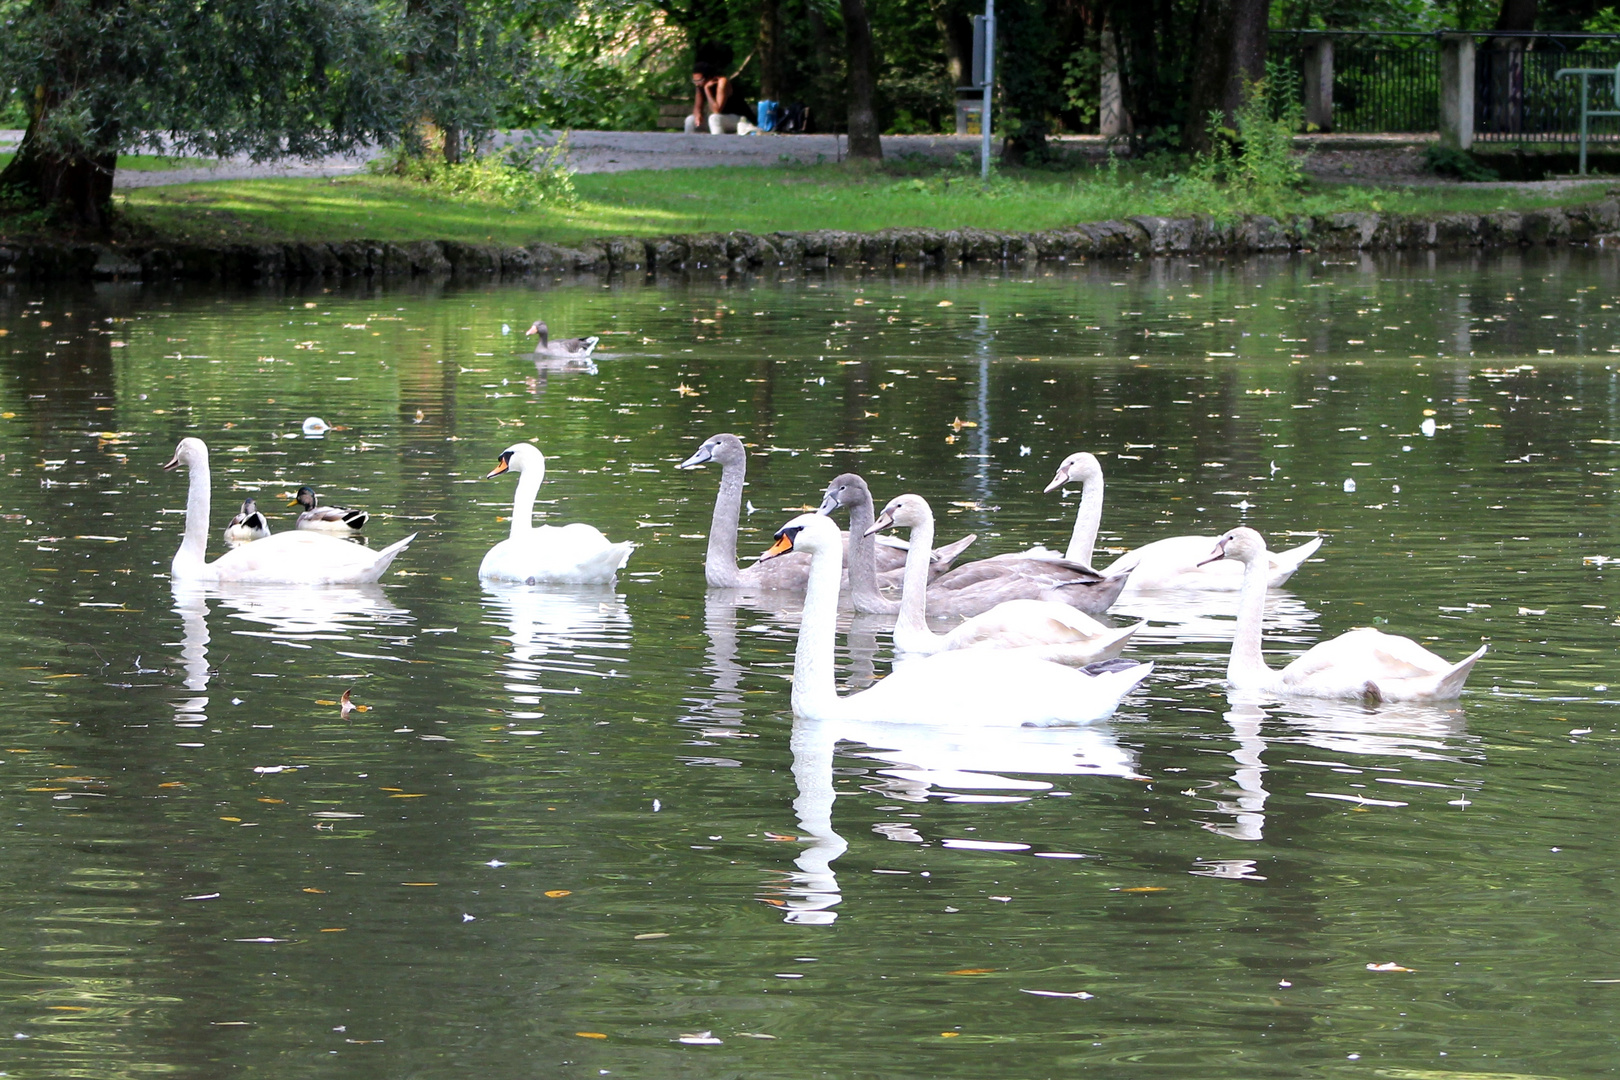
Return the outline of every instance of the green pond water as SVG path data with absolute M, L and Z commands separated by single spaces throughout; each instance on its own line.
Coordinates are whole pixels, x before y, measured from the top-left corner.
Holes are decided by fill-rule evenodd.
M 1588 1077 L 1620 1073 L 1620 899 L 1612 772 L 1620 753 L 1619 574 L 1620 264 L 1611 253 L 1444 259 L 1171 262 L 994 275 L 260 294 L 6 286 L 0 301 L 0 689 L 0 1074 L 11 1077 L 1299 1077 Z M 1109 475 L 1102 541 L 1115 552 L 1164 536 L 1252 524 L 1280 544 L 1320 532 L 1325 546 L 1270 603 L 1273 663 L 1324 637 L 1372 623 L 1454 658 L 1490 645 L 1457 707 L 1228 703 L 1222 680 L 1235 596 L 1145 607 L 1153 623 L 1129 652 L 1158 667 L 1111 721 L 1087 728 L 954 735 L 894 729 L 861 744 L 794 727 L 787 698 L 796 610 L 707 593 L 701 565 L 718 472 L 672 467 L 721 430 L 753 445 L 741 551 L 753 555 L 839 471 L 862 471 L 881 500 L 913 490 L 934 502 L 944 538 L 978 532 L 977 556 L 1065 541 L 1079 493 L 1042 494 L 1057 462 L 1079 448 L 1098 452 Z M 330 501 L 370 509 L 372 546 L 419 533 L 380 588 L 177 590 L 167 572 L 181 532 L 186 480 L 159 468 L 187 434 L 213 449 L 211 543 L 247 494 L 290 529 L 284 496 L 308 482 Z M 476 569 L 511 515 L 512 478 L 482 479 L 502 449 L 522 439 L 549 454 L 543 519 L 587 521 L 640 546 L 614 589 L 485 588 Z M 539 315 L 560 334 L 603 333 L 597 372 L 536 370 L 520 332 Z M 839 644 L 842 677 L 862 686 L 891 663 L 883 621 L 858 618 Z M 339 426 L 319 440 L 300 435 L 309 414 Z

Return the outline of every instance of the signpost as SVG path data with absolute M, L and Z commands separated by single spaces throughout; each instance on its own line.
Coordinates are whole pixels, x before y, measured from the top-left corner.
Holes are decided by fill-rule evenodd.
M 988 179 L 991 149 L 991 116 L 994 70 L 995 30 L 994 0 L 986 0 L 985 15 L 973 17 L 973 48 L 971 77 L 975 88 L 982 89 L 982 103 L 980 119 L 981 137 L 981 178 Z

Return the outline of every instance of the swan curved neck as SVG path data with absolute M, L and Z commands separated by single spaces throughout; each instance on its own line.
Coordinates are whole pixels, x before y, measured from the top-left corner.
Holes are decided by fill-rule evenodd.
M 1235 685 L 1251 686 L 1267 682 L 1274 676 L 1263 656 L 1262 635 L 1270 556 L 1262 550 L 1258 555 L 1245 563 L 1234 637 L 1227 672 L 1228 682 Z
M 1081 499 L 1077 509 L 1075 522 L 1065 556 L 1066 560 L 1091 566 L 1096 539 L 1099 531 L 1104 493 L 1104 482 L 1100 473 L 1083 481 Z
M 711 587 L 729 588 L 739 585 L 737 562 L 737 533 L 746 469 L 745 461 L 724 463 L 710 528 L 705 563 L 706 581 Z
M 198 460 L 192 460 L 188 466 L 188 496 L 183 540 L 172 562 L 171 571 L 174 575 L 193 574 L 205 565 L 208 525 L 211 508 L 211 475 L 208 461 L 205 456 Z
M 839 704 L 834 675 L 837 611 L 842 572 L 840 546 L 836 545 L 815 551 L 812 555 L 796 650 L 791 699 L 794 715 L 812 719 L 831 719 Z
M 543 461 L 527 463 L 520 473 L 514 500 L 510 529 L 510 537 L 517 540 L 532 531 L 533 526 L 532 519 L 537 495 L 545 474 L 545 466 Z
M 877 537 L 865 534 L 874 521 L 874 507 L 869 491 L 862 501 L 849 507 L 850 521 L 848 555 L 848 572 L 851 604 L 855 612 L 866 614 L 891 614 L 897 610 L 897 603 L 881 595 L 878 588 L 875 550 Z
M 935 527 L 932 515 L 928 514 L 912 527 L 909 539 L 910 543 L 906 558 L 899 612 L 894 631 L 894 643 L 901 652 L 928 652 L 938 638 L 927 625 L 926 606 L 929 563 L 932 551 Z

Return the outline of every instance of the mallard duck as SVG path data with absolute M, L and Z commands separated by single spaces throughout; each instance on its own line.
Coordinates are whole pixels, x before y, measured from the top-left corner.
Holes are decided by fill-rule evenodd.
M 534 503 L 545 474 L 545 456 L 531 443 L 518 443 L 502 452 L 486 480 L 513 470 L 521 474 L 514 499 L 509 538 L 495 545 L 485 556 L 478 571 L 482 579 L 530 584 L 570 583 L 575 584 L 607 584 L 613 582 L 617 571 L 625 565 L 635 546 L 631 542 L 612 543 L 594 526 L 575 522 L 562 526 L 533 526 Z
M 578 360 L 586 360 L 592 355 L 599 341 L 597 336 L 556 340 L 550 340 L 547 326 L 542 320 L 536 320 L 526 332 L 524 336 L 537 336 L 537 344 L 532 354 L 538 357 L 551 357 Z
M 260 540 L 272 535 L 265 516 L 257 509 L 254 498 L 248 498 L 241 504 L 241 510 L 230 522 L 224 530 L 224 538 L 227 542 L 238 543 Z
M 321 531 L 341 535 L 352 535 L 361 529 L 370 517 L 367 511 L 337 506 L 320 506 L 313 490 L 307 484 L 297 490 L 293 504 L 303 508 L 296 522 L 296 529 Z
M 1262 644 L 1265 596 L 1271 571 L 1265 541 L 1256 530 L 1239 526 L 1218 539 L 1207 561 L 1227 560 L 1241 567 L 1242 579 L 1237 620 L 1226 679 L 1234 690 L 1325 698 L 1358 699 L 1370 703 L 1386 701 L 1441 701 L 1458 697 L 1473 666 L 1487 651 L 1484 645 L 1457 664 L 1450 663 L 1411 639 L 1368 628 L 1354 629 L 1310 648 L 1279 671 L 1271 669 L 1264 659 Z
M 230 550 L 211 563 L 206 561 L 206 545 L 211 494 L 208 450 L 204 442 L 189 436 L 178 443 L 173 458 L 163 466 L 167 472 L 185 464 L 190 470 L 184 539 L 171 564 L 171 574 L 177 579 L 193 581 L 243 582 L 326 585 L 376 582 L 396 556 L 410 544 L 416 534 L 376 551 L 326 535 L 305 531 L 283 532 Z

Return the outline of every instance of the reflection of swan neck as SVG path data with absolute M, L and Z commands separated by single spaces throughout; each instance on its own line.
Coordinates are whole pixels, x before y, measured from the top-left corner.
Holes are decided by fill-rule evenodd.
M 904 570 L 901 600 L 893 638 L 898 648 L 906 650 L 908 641 L 933 638 L 927 623 L 926 608 L 929 562 L 933 544 L 935 525 L 930 508 L 925 503 L 920 507 L 921 515 L 911 528 Z
M 1263 623 L 1270 562 L 1268 551 L 1262 548 L 1245 562 L 1236 624 L 1227 673 L 1228 682 L 1238 685 L 1252 685 L 1269 681 L 1273 673 L 1264 660 L 1262 644 Z
M 203 450 L 188 462 L 188 492 L 184 535 L 182 543 L 173 560 L 172 572 L 179 574 L 183 566 L 200 566 L 205 563 L 208 522 L 211 506 L 210 486 L 211 476 L 207 452 Z
M 829 923 L 836 917 L 826 910 L 841 901 L 836 875 L 830 865 L 848 849 L 848 843 L 833 830 L 832 817 L 835 800 L 833 781 L 833 762 L 837 736 L 824 722 L 795 720 L 790 740 L 793 773 L 798 793 L 793 804 L 800 829 L 808 843 L 794 861 L 800 871 L 786 917 L 788 922 Z
M 737 566 L 737 536 L 746 468 L 745 460 L 724 462 L 709 535 L 705 566 L 707 584 L 720 588 L 736 587 L 739 582 Z
M 1091 566 L 1096 539 L 1099 531 L 1104 493 L 1104 483 L 1101 469 L 1086 471 L 1082 478 L 1082 492 L 1071 537 L 1065 555 L 1066 560 Z
M 795 715 L 823 718 L 838 708 L 833 668 L 835 661 L 837 605 L 842 573 L 840 543 L 835 530 L 829 525 L 832 538 L 828 546 L 815 548 L 812 554 L 796 649 L 792 693 L 792 705 Z
M 510 535 L 511 539 L 518 539 L 531 532 L 534 507 L 545 473 L 545 458 L 537 451 L 523 455 L 522 466 L 514 498 Z

